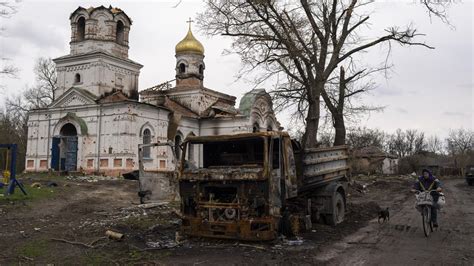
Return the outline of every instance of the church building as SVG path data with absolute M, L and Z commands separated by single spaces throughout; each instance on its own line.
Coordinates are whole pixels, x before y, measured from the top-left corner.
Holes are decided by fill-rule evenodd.
M 115 176 L 138 169 L 138 144 L 174 141 L 176 153 L 180 154 L 180 144 L 188 135 L 213 135 L 232 134 L 256 131 L 280 130 L 280 126 L 275 116 L 270 95 L 262 89 L 255 89 L 245 94 L 236 109 L 236 97 L 205 87 L 204 78 L 207 70 L 212 76 L 212 69 L 206 70 L 203 45 L 193 36 L 190 24 L 186 36 L 175 47 L 176 65 L 163 67 L 174 67 L 176 72 L 175 79 L 147 89 L 139 90 L 139 75 L 142 65 L 128 58 L 129 37 L 132 21 L 122 9 L 102 6 L 86 8 L 79 7 L 70 15 L 71 37 L 69 54 L 55 59 L 58 83 L 54 101 L 46 108 L 31 110 L 28 116 L 28 139 L 26 157 L 26 172 L 61 171 L 103 174 Z M 169 146 L 143 150 L 145 168 L 149 171 L 168 171 L 174 168 Z M 199 164 L 202 157 L 202 150 L 187 151 L 188 160 Z

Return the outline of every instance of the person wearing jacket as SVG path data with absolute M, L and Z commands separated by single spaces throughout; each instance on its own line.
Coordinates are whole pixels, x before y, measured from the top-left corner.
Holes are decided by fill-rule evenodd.
M 437 217 L 438 205 L 437 205 L 439 198 L 439 194 L 442 190 L 442 186 L 440 180 L 433 176 L 431 172 L 427 169 L 423 169 L 422 174 L 413 185 L 411 192 L 435 190 L 430 193 L 433 198 L 434 203 L 431 208 L 431 220 L 434 227 L 438 227 Z

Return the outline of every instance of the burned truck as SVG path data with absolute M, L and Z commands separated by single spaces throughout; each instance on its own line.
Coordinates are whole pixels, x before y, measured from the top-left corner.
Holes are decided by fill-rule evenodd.
M 325 223 L 335 225 L 343 221 L 346 206 L 347 172 L 348 168 L 347 164 L 348 152 L 345 146 L 304 150 L 284 132 L 260 132 L 215 136 L 191 136 L 184 141 L 178 176 L 182 218 L 182 233 L 192 236 L 197 236 L 246 240 L 271 240 L 277 237 L 278 233 L 285 231 L 295 233 L 303 227 L 309 228 L 313 222 L 322 218 Z M 197 163 L 186 160 L 186 152 L 197 150 L 200 157 Z

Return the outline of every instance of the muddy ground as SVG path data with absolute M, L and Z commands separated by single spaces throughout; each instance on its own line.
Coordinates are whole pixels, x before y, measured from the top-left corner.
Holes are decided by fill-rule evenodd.
M 235 264 L 289 264 L 293 265 L 312 264 L 337 264 L 341 265 L 368 264 L 456 264 L 474 265 L 473 245 L 474 241 L 474 187 L 468 187 L 462 179 L 445 179 L 448 206 L 441 213 L 439 230 L 428 239 L 424 237 L 421 225 L 421 218 L 413 207 L 413 196 L 409 192 L 409 187 L 413 180 L 411 176 L 385 177 L 356 177 L 357 185 L 351 187 L 348 196 L 347 220 L 335 228 L 321 224 L 314 224 L 313 230 L 302 234 L 300 239 L 279 239 L 269 243 L 242 242 L 193 238 L 176 242 L 176 232 L 179 228 L 179 206 L 173 203 L 148 209 L 140 208 L 137 193 L 137 182 L 129 180 L 102 180 L 95 182 L 72 180 L 62 177 L 29 176 L 22 179 L 32 196 L 26 198 L 18 194 L 12 198 L 0 197 L 0 265 L 9 264 L 164 264 L 222 265 Z M 392 216 L 390 221 L 381 225 L 376 222 L 379 208 L 389 207 Z M 106 229 L 123 233 L 126 237 L 119 242 L 104 237 Z M 47 187 L 48 181 L 54 181 L 58 187 Z M 31 188 L 33 182 L 39 182 L 42 188 Z

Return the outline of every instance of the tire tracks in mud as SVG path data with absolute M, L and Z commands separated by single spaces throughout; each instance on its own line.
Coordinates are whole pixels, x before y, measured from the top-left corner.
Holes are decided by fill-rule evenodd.
M 414 200 L 408 195 L 396 198 L 393 206 L 400 205 L 391 212 L 391 220 L 379 226 L 376 219 L 370 221 L 368 226 L 362 228 L 357 232 L 332 245 L 325 248 L 315 257 L 315 262 L 339 265 L 404 265 L 408 264 L 433 265 L 443 264 L 474 265 L 474 255 L 472 251 L 472 246 L 474 242 L 474 196 L 472 187 L 465 186 L 460 179 L 445 181 L 445 193 L 448 201 L 446 206 L 439 215 L 440 228 L 431 234 L 430 238 L 424 237 L 420 216 L 414 207 Z

